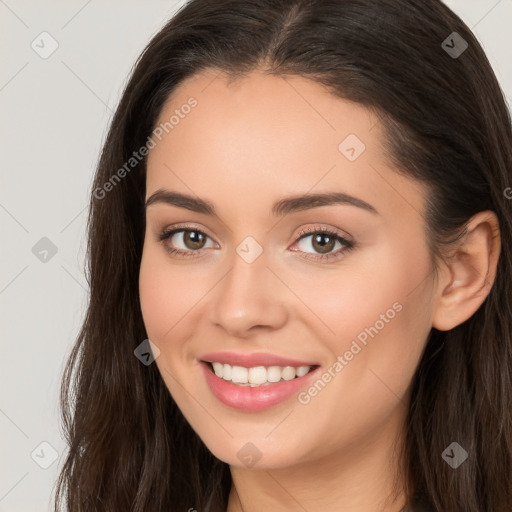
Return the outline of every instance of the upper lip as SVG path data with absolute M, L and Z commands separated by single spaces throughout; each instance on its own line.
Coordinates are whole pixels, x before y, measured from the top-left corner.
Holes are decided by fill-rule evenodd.
M 206 354 L 201 357 L 201 360 L 207 362 L 217 362 L 234 366 L 239 366 L 249 368 L 259 366 L 291 366 L 295 367 L 306 366 L 315 366 L 318 364 L 311 362 L 298 360 L 266 353 L 256 353 L 248 354 L 229 352 L 216 352 Z

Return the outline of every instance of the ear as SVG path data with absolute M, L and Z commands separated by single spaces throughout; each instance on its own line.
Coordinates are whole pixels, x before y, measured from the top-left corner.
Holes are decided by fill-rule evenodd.
M 471 218 L 467 225 L 467 234 L 446 261 L 447 266 L 438 282 L 438 297 L 433 307 L 432 326 L 439 330 L 446 331 L 459 325 L 471 317 L 477 310 L 487 297 L 495 280 L 501 245 L 499 222 L 494 212 L 487 210 L 478 213 Z

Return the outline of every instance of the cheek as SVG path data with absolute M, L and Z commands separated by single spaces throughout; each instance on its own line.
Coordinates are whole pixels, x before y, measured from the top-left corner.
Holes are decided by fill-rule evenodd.
M 350 271 L 336 276 L 322 294 L 316 289 L 311 299 L 325 324 L 330 327 L 335 335 L 323 337 L 334 357 L 347 354 L 348 366 L 344 372 L 351 375 L 352 380 L 367 379 L 366 386 L 375 381 L 375 376 L 367 371 L 371 367 L 391 384 L 395 382 L 400 390 L 413 373 L 418 362 L 431 326 L 431 303 L 432 291 L 428 277 L 430 269 L 427 251 L 420 248 L 404 247 L 397 248 L 397 243 L 390 243 L 368 253 L 371 257 L 359 260 Z
M 184 336 L 194 321 L 194 315 L 199 305 L 200 300 L 207 294 L 209 286 L 204 270 L 201 274 L 190 266 L 172 262 L 164 249 L 158 246 L 145 245 L 142 257 L 139 276 L 139 290 L 142 313 L 148 336 L 156 341 L 164 342 Z
M 180 292 L 183 286 L 183 276 L 178 272 L 171 272 L 170 267 L 154 247 L 149 249 L 145 246 L 142 257 L 139 278 L 139 290 L 142 313 L 148 336 L 152 339 L 161 341 L 175 322 L 174 317 L 180 301 Z
M 345 265 L 340 265 L 339 270 L 322 272 L 318 270 L 287 275 L 287 281 L 293 283 L 293 291 L 316 317 L 317 332 L 329 345 L 332 351 L 338 353 L 347 349 L 352 339 L 371 339 L 370 331 L 375 334 L 376 328 L 378 338 L 385 337 L 390 325 L 405 323 L 414 328 L 414 318 L 408 321 L 408 316 L 415 316 L 414 309 L 428 315 L 428 302 L 421 295 L 429 290 L 413 290 L 417 285 L 423 281 L 428 274 L 428 262 L 422 254 L 414 254 L 388 241 L 350 256 Z M 303 308 L 308 318 L 313 316 Z

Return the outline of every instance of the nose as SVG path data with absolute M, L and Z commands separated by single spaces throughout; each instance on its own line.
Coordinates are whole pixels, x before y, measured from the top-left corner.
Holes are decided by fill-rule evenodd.
M 269 266 L 269 254 L 264 251 L 253 261 L 246 259 L 234 251 L 231 267 L 213 290 L 211 295 L 212 307 L 210 308 L 211 322 L 231 336 L 241 338 L 246 338 L 252 336 L 254 332 L 262 329 L 270 331 L 281 328 L 286 322 L 288 317 L 286 293 L 286 288 Z

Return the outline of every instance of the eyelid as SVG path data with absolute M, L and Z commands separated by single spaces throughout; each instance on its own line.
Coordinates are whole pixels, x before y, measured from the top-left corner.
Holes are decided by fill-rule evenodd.
M 332 227 L 323 225 L 317 225 L 319 224 L 311 226 L 299 230 L 298 237 L 303 237 L 309 234 L 320 232 L 325 233 L 330 233 L 343 239 L 350 243 L 356 243 L 348 233 L 337 228 Z

